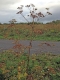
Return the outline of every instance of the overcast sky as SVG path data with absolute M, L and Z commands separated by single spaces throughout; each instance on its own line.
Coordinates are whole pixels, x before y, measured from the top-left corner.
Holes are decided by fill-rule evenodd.
M 21 5 L 28 5 L 26 4 L 30 5 L 28 4 L 33 4 L 37 7 L 36 8 L 40 9 L 38 10 L 44 13 L 45 13 L 46 9 L 45 11 L 45 8 L 49 8 L 49 10 L 52 14 L 52 16 L 47 16 L 44 18 L 40 19 L 40 21 L 46 23 L 44 22 L 49 22 L 55 20 L 60 20 L 60 0 L 0 0 L 0 22 L 2 23 L 6 23 L 10 21 L 12 19 L 16 19 L 18 23 L 19 22 L 26 22 L 22 16 L 15 13 L 17 13 L 18 12 L 17 7 L 19 7 Z M 27 9 L 24 9 L 24 13 L 22 13 L 26 16 L 24 17 L 28 17 L 26 15 L 28 14 L 27 11 L 28 13 Z

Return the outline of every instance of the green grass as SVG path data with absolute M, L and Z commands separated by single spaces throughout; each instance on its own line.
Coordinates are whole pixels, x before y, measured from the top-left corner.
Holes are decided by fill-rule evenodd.
M 46 25 L 42 24 L 37 24 L 39 25 L 36 24 L 34 25 L 35 29 L 34 27 L 35 31 L 40 29 L 40 31 L 41 29 L 43 33 L 41 34 L 37 33 L 31 34 L 32 30 L 32 29 L 29 25 L 25 24 L 17 24 L 14 26 L 9 28 L 8 26 L 10 25 L 0 25 L 0 39 L 15 39 L 28 40 L 33 39 L 34 40 L 38 40 L 51 41 L 60 41 L 60 24 L 55 25 L 57 24 L 52 25 L 54 24 L 44 24 Z
M 27 53 L 20 54 L 18 53 L 12 52 L 8 50 L 9 51 L 7 51 L 0 53 L 0 80 L 2 80 L 1 77 L 2 74 L 3 77 L 2 78 L 6 78 L 6 80 L 26 80 L 26 77 L 29 75 L 33 75 L 31 76 L 35 79 L 33 80 L 59 80 L 60 78 L 60 54 L 55 55 L 55 54 L 48 53 L 34 54 L 30 55 L 29 64 L 28 69 L 29 67 L 28 72 L 29 73 L 28 75 L 26 69 L 27 71 L 27 65 L 28 61 L 27 57 L 28 57 Z
M 40 40 L 45 41 L 43 40 L 48 41 L 60 41 L 60 34 L 59 33 L 56 35 L 57 34 L 53 35 L 50 33 L 51 34 L 45 33 L 41 35 L 35 35 L 31 36 L 26 34 L 28 33 L 24 33 L 22 34 L 18 35 L 20 34 L 10 34 L 9 36 L 9 33 L 7 37 L 2 36 L 4 35 L 0 36 L 0 39 L 14 39 L 27 40 L 32 40 L 30 39 L 36 40 Z

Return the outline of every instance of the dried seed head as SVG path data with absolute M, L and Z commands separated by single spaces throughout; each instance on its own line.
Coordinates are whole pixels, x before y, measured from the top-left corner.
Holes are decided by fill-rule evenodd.
M 37 10 L 37 8 L 34 9 Z
M 15 14 L 20 14 L 24 11 L 22 10 L 18 12 Z
M 18 22 L 14 19 L 13 19 L 8 22 L 13 23 Z
M 30 7 L 30 5 L 26 5 L 25 7 Z
M 43 15 L 42 13 L 42 17 L 46 17 Z
M 47 10 L 49 10 L 49 8 L 44 8 Z
M 22 7 L 18 7 L 17 9 L 22 9 Z
M 48 12 L 47 11 L 48 15 L 52 15 L 52 13 Z
M 20 14 L 24 11 L 22 10 L 18 12 L 20 12 Z
M 30 5 L 33 7 L 35 7 L 35 5 L 33 4 Z
M 21 5 L 19 6 L 23 7 L 25 6 Z
M 39 17 L 41 14 L 41 12 L 39 12 L 38 15 Z
M 39 16 L 31 14 L 30 16 L 33 18 L 37 18 Z
M 17 22 L 16 19 L 12 19 L 12 22 Z
M 28 16 L 29 16 L 29 15 L 28 14 Z
M 40 12 L 39 13 L 35 13 L 40 17 L 46 17 Z
M 34 13 L 34 11 L 31 12 Z
M 18 14 L 19 14 L 19 12 L 15 13 Z

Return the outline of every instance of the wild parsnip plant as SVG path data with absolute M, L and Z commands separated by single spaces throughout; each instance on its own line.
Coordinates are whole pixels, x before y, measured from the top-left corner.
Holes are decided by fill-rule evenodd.
M 45 16 L 42 12 L 38 12 L 38 9 L 34 7 L 36 6 L 33 4 L 29 4 L 31 5 L 25 5 L 27 6 L 22 5 L 17 8 L 18 9 L 20 10 L 16 13 L 19 14 L 27 21 L 29 25 L 32 29 L 32 31 L 31 36 L 32 36 L 28 47 L 29 51 L 28 55 L 29 53 L 28 58 L 28 65 L 27 65 L 29 68 L 29 60 L 30 54 L 30 50 L 32 46 L 33 34 L 35 34 L 36 31 L 34 31 L 34 23 L 36 18 L 37 20 L 41 17 L 45 17 L 46 15 Z M 29 20 L 25 17 L 23 13 L 24 12 L 23 8 L 26 7 L 27 7 L 29 11 L 29 14 L 26 16 L 30 16 L 28 17 L 32 18 L 32 24 L 29 24 Z M 48 15 L 52 15 L 49 11 L 48 13 L 49 8 L 46 8 L 47 12 Z M 37 30 L 37 33 L 41 33 L 42 35 L 42 31 L 41 30 Z
M 31 37 L 32 35 L 31 40 L 29 44 L 30 47 L 32 44 L 33 36 L 34 38 L 33 34 L 38 33 L 42 34 L 43 32 L 42 31 L 38 29 L 39 30 L 34 30 L 34 25 L 35 19 L 39 20 L 39 18 L 44 17 L 47 15 L 52 15 L 49 11 L 48 12 L 49 8 L 46 8 L 47 11 L 45 15 L 41 12 L 39 12 L 37 8 L 36 8 L 34 4 L 29 4 L 31 5 L 25 5 L 27 6 L 21 5 L 16 9 L 20 10 L 16 13 L 19 14 L 27 21 L 27 22 L 32 29 Z M 27 7 L 29 11 L 29 14 L 27 16 L 31 18 L 32 18 L 32 24 L 29 24 L 29 20 L 25 17 L 23 13 L 24 11 L 24 9 L 22 8 Z M 30 53 L 30 48 L 29 50 L 29 55 Z

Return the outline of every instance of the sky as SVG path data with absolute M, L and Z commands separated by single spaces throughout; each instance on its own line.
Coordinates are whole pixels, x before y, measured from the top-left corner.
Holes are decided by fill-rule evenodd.
M 53 21 L 58 20 L 60 20 L 60 0 L 6 0 L 2 1 L 4 0 L 0 0 L 0 23 L 7 23 L 11 20 L 13 19 L 17 19 L 15 20 L 20 23 L 21 22 L 26 22 L 26 21 L 20 14 L 16 14 L 18 11 L 17 7 L 21 6 L 19 5 L 23 5 L 26 6 L 24 5 L 34 4 L 37 9 L 44 14 L 45 14 L 46 10 L 45 8 L 49 8 L 49 11 L 53 14 L 48 16 L 47 16 L 43 18 L 39 18 L 41 19 L 39 21 L 44 23 Z M 30 17 L 29 19 L 27 15 L 29 14 L 28 11 L 28 9 L 26 8 L 24 8 L 24 12 L 23 13 L 26 18 L 30 21 L 31 21 Z

